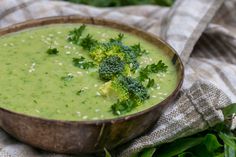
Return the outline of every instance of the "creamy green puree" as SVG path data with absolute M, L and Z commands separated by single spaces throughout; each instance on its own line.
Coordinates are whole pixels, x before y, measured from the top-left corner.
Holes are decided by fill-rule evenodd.
M 67 40 L 69 31 L 82 25 L 78 24 L 59 24 L 35 28 L 3 36 L 0 39 L 0 107 L 21 113 L 34 116 L 52 119 L 69 120 L 86 120 L 105 119 L 118 117 L 111 112 L 111 106 L 118 100 L 102 96 L 98 89 L 105 82 L 100 80 L 96 68 L 84 69 L 79 68 L 73 65 L 72 59 L 82 56 L 91 61 L 87 51 Z M 142 104 L 132 110 L 131 112 L 120 115 L 121 116 L 138 112 L 148 108 L 160 102 L 168 96 L 174 89 L 177 83 L 176 70 L 168 57 L 155 46 L 136 36 L 124 32 L 124 37 L 123 42 L 127 45 L 131 45 L 139 43 L 143 49 L 147 50 L 148 54 L 143 55 L 138 59 L 140 63 L 140 67 L 144 67 L 149 64 L 156 63 L 161 59 L 168 67 L 167 72 L 152 74 L 151 75 L 155 80 L 155 85 L 147 90 L 151 97 Z M 89 32 L 96 39 L 100 41 L 104 41 L 108 40 L 112 37 L 116 37 L 121 31 L 114 29 L 99 26 L 87 25 L 85 32 Z M 56 47 L 59 52 L 59 55 L 50 55 L 45 52 L 51 47 Z M 74 77 L 66 81 L 61 78 L 68 76 Z

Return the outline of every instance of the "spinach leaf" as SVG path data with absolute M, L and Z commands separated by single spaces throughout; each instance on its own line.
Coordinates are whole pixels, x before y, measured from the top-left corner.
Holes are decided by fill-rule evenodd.
M 224 153 L 222 157 L 235 157 L 236 156 L 236 152 L 235 149 L 225 144 L 224 147 Z
M 204 144 L 209 152 L 213 152 L 219 148 L 223 146 L 218 142 L 218 141 L 216 136 L 212 134 L 207 134 L 204 138 L 203 144 Z
M 228 117 L 235 113 L 236 113 L 236 103 L 232 104 L 227 107 L 223 109 L 223 113 L 225 117 Z
M 219 137 L 222 139 L 225 144 L 226 145 L 230 147 L 235 150 L 236 150 L 236 144 L 234 140 L 228 135 L 224 133 L 220 132 L 222 133 L 219 133 Z
M 169 144 L 166 144 L 165 147 L 162 147 L 157 154 L 158 157 L 170 157 L 181 154 L 182 153 L 190 148 L 191 148 L 198 145 L 203 142 L 204 138 L 202 137 L 198 137 L 194 138 L 185 138 L 177 140 Z
M 105 153 L 105 157 L 113 157 L 111 155 L 105 147 L 104 149 Z
M 154 154 L 156 150 L 156 148 L 147 148 L 149 149 L 144 149 L 139 156 L 140 157 L 152 157 Z

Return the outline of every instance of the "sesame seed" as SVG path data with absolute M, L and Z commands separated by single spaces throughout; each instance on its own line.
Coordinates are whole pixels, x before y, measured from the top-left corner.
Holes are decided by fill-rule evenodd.
M 96 120 L 98 119 L 98 117 L 94 117 L 91 119 Z
M 40 113 L 40 111 L 36 109 L 35 111 L 38 113 Z
M 94 87 L 98 87 L 98 85 L 96 84 L 94 84 Z
M 96 92 L 96 96 L 100 96 L 102 95 L 98 92 Z
M 76 112 L 79 117 L 81 116 L 81 113 L 78 111 Z
M 87 116 L 83 116 L 82 119 L 87 119 L 89 117 Z
M 156 95 L 152 95 L 153 99 L 154 98 L 158 97 Z
M 68 55 L 72 53 L 69 51 L 66 52 L 67 56 Z
M 82 74 L 82 72 L 78 71 L 77 72 L 78 74 Z
M 95 112 L 99 112 L 101 110 L 99 109 L 95 109 Z
M 56 45 L 59 45 L 57 41 L 54 41 L 55 46 Z

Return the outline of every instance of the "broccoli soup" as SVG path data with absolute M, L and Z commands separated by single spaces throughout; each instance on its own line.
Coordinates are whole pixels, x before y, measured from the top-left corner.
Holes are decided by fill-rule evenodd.
M 0 38 L 0 107 L 13 111 L 33 116 L 51 119 L 66 120 L 85 120 L 108 119 L 135 113 L 146 109 L 160 102 L 170 95 L 177 86 L 177 77 L 176 70 L 170 59 L 154 45 L 134 35 L 106 27 L 90 25 L 72 24 L 57 24 L 40 27 L 37 27 L 6 35 Z

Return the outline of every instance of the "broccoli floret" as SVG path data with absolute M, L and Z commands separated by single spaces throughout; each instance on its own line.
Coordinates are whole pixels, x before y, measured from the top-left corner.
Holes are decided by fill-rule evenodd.
M 124 62 L 119 58 L 121 57 L 115 56 L 112 56 L 108 57 L 104 59 L 103 60 L 100 64 L 99 67 L 99 75 L 100 79 L 108 81 L 109 80 L 110 80 L 116 76 L 120 74 L 124 71 L 125 67 L 125 62 Z
M 116 97 L 121 101 L 129 99 L 133 99 L 134 100 L 138 103 L 140 103 L 144 101 L 149 98 L 149 95 L 147 90 L 138 80 L 131 77 L 121 75 L 117 77 L 101 86 L 100 91 L 102 95 L 107 96 L 112 96 Z
M 147 89 L 138 81 L 138 80 L 134 78 L 121 75 L 122 76 L 117 77 L 117 80 L 114 81 L 117 81 L 122 87 L 126 88 L 129 94 L 129 98 L 134 99 L 138 101 L 142 102 L 150 97 L 149 96 Z
M 104 96 L 109 97 L 113 99 L 117 99 L 118 97 L 118 99 L 123 101 L 124 100 L 130 99 L 129 98 L 129 94 L 126 88 L 125 88 L 115 80 L 113 81 L 109 81 L 104 84 L 99 88 L 100 90 L 101 95 Z
M 149 95 L 146 89 L 140 82 L 133 78 L 124 76 L 121 75 L 112 81 L 111 86 L 114 89 L 112 90 L 116 90 L 120 95 L 122 92 L 123 97 L 120 96 L 117 102 L 112 105 L 111 108 L 113 114 L 118 115 L 124 114 L 131 111 L 132 110 L 136 107 L 140 105 L 143 101 L 149 98 Z M 124 90 L 119 90 L 122 89 Z
M 91 57 L 94 60 L 99 63 L 105 58 L 111 56 L 117 56 L 121 58 L 123 61 L 124 55 L 125 57 L 124 53 L 121 52 L 119 47 L 115 46 L 112 46 L 108 44 L 102 43 L 100 44 L 99 44 L 92 48 L 89 53 Z

